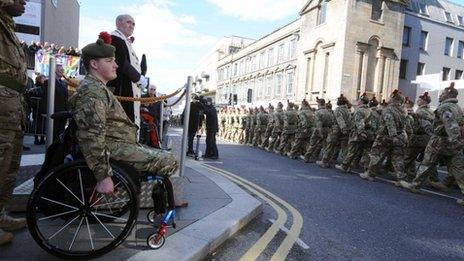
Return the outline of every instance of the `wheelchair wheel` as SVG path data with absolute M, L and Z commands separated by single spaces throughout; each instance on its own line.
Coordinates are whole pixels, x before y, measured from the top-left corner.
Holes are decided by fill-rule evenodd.
M 135 186 L 127 173 L 116 165 L 111 164 L 113 171 L 113 181 L 115 189 L 113 195 L 102 195 L 95 191 L 96 180 L 84 160 L 80 160 L 62 165 L 51 171 L 37 184 L 29 199 L 27 209 L 27 216 L 28 228 L 34 240 L 45 250 L 55 256 L 68 259 L 81 259 L 98 257 L 112 250 L 124 241 L 131 232 L 137 220 L 139 204 Z

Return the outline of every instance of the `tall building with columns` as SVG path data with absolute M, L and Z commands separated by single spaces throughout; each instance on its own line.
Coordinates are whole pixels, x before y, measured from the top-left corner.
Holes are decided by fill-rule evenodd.
M 387 97 L 398 85 L 398 77 L 402 47 L 402 40 L 406 2 L 399 0 L 386 1 L 380 0 L 310 0 L 301 8 L 299 19 L 269 34 L 240 50 L 219 60 L 217 71 L 218 76 L 216 96 L 216 102 L 252 106 L 288 100 L 299 102 L 304 98 L 313 103 L 317 97 L 335 100 L 341 93 L 353 100 L 365 92 L 381 99 Z

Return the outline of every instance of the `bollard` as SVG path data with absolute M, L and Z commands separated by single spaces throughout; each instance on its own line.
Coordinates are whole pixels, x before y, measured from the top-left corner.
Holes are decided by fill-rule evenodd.
M 162 148 L 164 147 L 162 146 L 164 137 L 163 136 L 163 129 L 164 125 L 163 121 L 164 107 L 164 101 L 161 101 L 160 109 L 159 122 L 160 122 L 159 127 L 159 140 Z
M 180 163 L 180 168 L 179 177 L 183 177 L 184 173 L 186 156 L 187 149 L 188 129 L 190 110 L 190 105 L 191 99 L 190 95 L 192 84 L 192 76 L 189 76 L 187 82 L 186 87 L 186 91 L 185 95 L 186 99 L 184 114 L 183 131 L 181 148 Z
M 49 61 L 49 83 L 47 93 L 47 123 L 46 144 L 46 148 L 48 148 L 53 142 L 54 121 L 51 117 L 51 116 L 54 112 L 55 94 L 55 83 L 56 73 L 55 75 L 56 67 L 56 61 L 54 57 L 52 56 Z

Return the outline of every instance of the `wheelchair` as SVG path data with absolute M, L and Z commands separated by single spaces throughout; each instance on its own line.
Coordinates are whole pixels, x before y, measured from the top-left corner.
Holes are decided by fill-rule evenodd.
M 172 185 L 168 178 L 151 173 L 140 173 L 127 163 L 110 160 L 113 173 L 114 193 L 109 195 L 98 194 L 95 189 L 96 180 L 92 172 L 87 165 L 78 145 L 75 133 L 76 127 L 72 112 L 60 112 L 54 114 L 51 118 L 65 118 L 70 120 L 68 126 L 60 136 L 60 140 L 52 144 L 47 150 L 44 163 L 34 179 L 34 187 L 28 201 L 26 216 L 29 231 L 32 237 L 39 246 L 49 253 L 59 258 L 72 259 L 87 259 L 99 257 L 118 247 L 131 233 L 137 221 L 139 208 L 139 195 L 142 181 L 150 181 L 155 182 L 152 193 L 154 208 L 147 214 L 147 219 L 154 224 L 156 216 L 165 216 L 159 226 L 154 225 L 153 234 L 147 237 L 147 245 L 154 250 L 162 247 L 165 241 L 165 235 L 169 226 L 175 227 L 175 209 Z

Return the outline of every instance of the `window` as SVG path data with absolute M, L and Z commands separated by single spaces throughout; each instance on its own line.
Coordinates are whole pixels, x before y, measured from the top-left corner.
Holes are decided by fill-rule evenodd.
M 402 59 L 400 63 L 400 69 L 399 78 L 402 79 L 406 79 L 407 70 L 408 60 L 404 60 Z
M 463 41 L 459 41 L 458 46 L 457 58 L 464 58 L 464 43 Z
M 257 68 L 257 55 L 254 55 L 252 58 L 252 69 L 250 70 L 255 71 Z
M 327 8 L 327 4 L 326 0 L 323 0 L 320 5 L 318 10 L 318 14 L 317 25 L 320 25 L 325 23 L 326 19 Z
M 266 97 L 270 97 L 270 96 L 272 92 L 272 76 L 268 76 L 266 79 L 266 91 L 265 93 Z
M 382 9 L 383 1 L 381 0 L 373 0 L 372 2 L 372 6 L 371 19 L 374 20 L 378 21 L 381 20 L 382 16 Z
M 428 32 L 424 31 L 421 31 L 420 48 L 422 50 L 426 50 L 427 48 L 428 36 Z
M 426 5 L 427 4 L 421 3 L 419 3 L 419 13 L 424 15 L 428 15 L 429 13 L 428 14 L 428 9 Z
M 287 81 L 286 90 L 287 96 L 289 96 L 293 94 L 293 90 L 294 76 L 294 72 L 292 71 L 287 73 Z
M 235 63 L 234 66 L 234 72 L 233 76 L 237 76 L 238 72 L 238 63 Z
M 240 63 L 240 68 L 239 66 L 240 70 L 239 71 L 240 75 L 243 75 L 244 73 L 244 64 L 243 59 Z
M 258 86 L 258 95 L 259 99 L 261 97 L 263 97 L 263 78 L 261 77 L 258 81 L 257 88 Z
M 446 37 L 445 46 L 444 55 L 449 56 L 451 56 L 452 50 L 453 40 L 454 42 L 453 38 Z
M 463 17 L 458 15 L 457 18 L 459 26 L 464 26 L 464 22 Z
M 289 59 L 294 59 L 296 57 L 296 53 L 297 45 L 296 47 L 297 42 L 296 39 L 292 39 L 290 42 L 289 49 L 289 56 L 288 54 Z
M 410 37 L 411 29 L 412 28 L 404 26 L 406 27 L 404 27 L 403 36 L 403 46 L 410 46 Z
M 423 75 L 424 74 L 425 64 L 420 62 L 419 62 L 417 66 L 417 76 Z
M 463 71 L 461 70 L 456 70 L 455 73 L 455 80 L 461 80 L 463 75 Z
M 447 81 L 450 80 L 450 68 L 444 67 L 443 68 L 443 72 L 442 79 L 443 81 Z
M 274 63 L 274 49 L 272 48 L 268 50 L 268 66 L 272 66 Z
M 450 13 L 445 11 L 445 17 L 447 22 L 452 23 L 453 23 L 452 17 Z
M 279 44 L 278 51 L 278 63 L 280 63 L 284 61 L 284 52 L 285 44 L 281 44 L 280 46 Z
M 280 97 L 282 89 L 283 77 L 283 75 L 281 74 L 277 74 L 276 77 L 276 82 L 275 95 L 278 97 Z
M 260 69 L 264 68 L 265 66 L 265 53 L 264 51 L 260 53 L 259 68 Z

